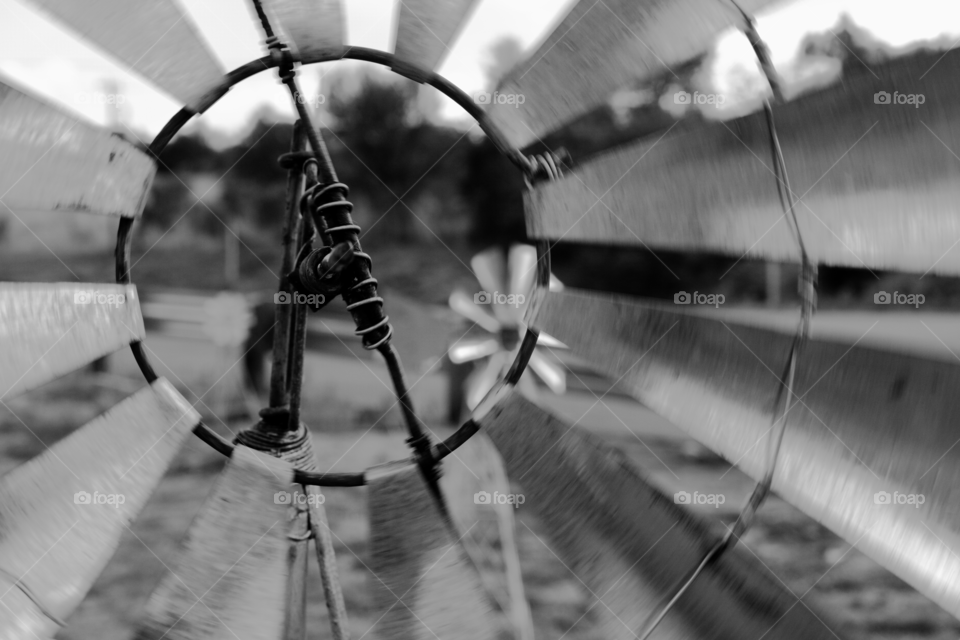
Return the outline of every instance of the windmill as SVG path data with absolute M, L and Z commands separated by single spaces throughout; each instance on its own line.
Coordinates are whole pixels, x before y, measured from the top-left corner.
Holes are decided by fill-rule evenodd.
M 442 638 L 492 638 L 496 631 L 483 612 L 496 606 L 473 569 L 438 473 L 479 433 L 488 436 L 552 533 L 560 556 L 596 598 L 604 637 L 787 638 L 833 637 L 822 609 L 799 602 L 737 543 L 771 489 L 864 551 L 954 615 L 960 615 L 960 538 L 952 494 L 960 469 L 955 426 L 958 363 L 817 338 L 813 313 L 817 263 L 958 275 L 956 189 L 951 148 L 960 149 L 956 113 L 960 54 L 951 50 L 934 60 L 923 51 L 870 66 L 845 66 L 841 80 L 787 99 L 750 14 L 772 3 L 750 0 L 739 9 L 718 0 L 577 2 L 537 50 L 501 83 L 497 95 L 525 97 L 480 106 L 435 71 L 473 4 L 472 0 L 405 0 L 400 4 L 394 53 L 345 46 L 342 2 L 331 0 L 254 1 L 270 54 L 225 74 L 176 4 L 168 0 L 33 0 L 184 104 L 149 146 L 154 158 L 183 126 L 253 74 L 276 69 L 298 108 L 301 124 L 287 156 L 289 194 L 280 292 L 343 298 L 366 347 L 385 358 L 410 432 L 410 457 L 365 471 L 337 474 L 316 469 L 309 433 L 298 417 L 306 304 L 279 305 L 270 403 L 257 426 L 228 443 L 202 424 L 198 413 L 150 366 L 136 288 L 130 278 L 129 243 L 156 168 L 151 155 L 12 87 L 0 85 L 0 199 L 11 210 L 88 211 L 118 219 L 117 284 L 3 283 L 0 287 L 0 385 L 5 397 L 23 393 L 118 349 L 130 347 L 148 384 L 114 408 L 0 479 L 0 577 L 8 587 L 0 627 L 7 638 L 51 637 L 77 607 L 190 432 L 231 460 L 147 606 L 137 638 L 231 638 L 235 626 L 252 639 L 302 638 L 306 545 L 315 544 L 334 638 L 350 635 L 320 486 L 369 487 L 371 510 L 373 591 L 385 610 L 382 638 L 425 637 L 424 625 Z M 456 433 L 438 442 L 417 419 L 391 339 L 392 331 L 342 185 L 304 106 L 295 77 L 300 66 L 343 59 L 364 60 L 438 89 L 462 106 L 527 179 L 526 223 L 537 248 L 534 287 L 513 360 Z M 638 399 L 757 480 L 756 491 L 727 533 L 671 501 L 614 450 L 516 393 L 544 331 L 623 384 Z M 803 305 L 797 332 L 753 327 L 654 301 L 550 287 L 550 248 L 562 240 L 801 262 Z M 754 49 L 772 92 L 731 123 L 664 112 L 651 120 L 650 135 L 601 153 L 560 160 L 559 150 L 524 151 L 593 108 L 628 80 L 657 93 L 704 60 L 719 33 L 739 27 Z M 890 91 L 926 97 L 923 112 L 874 98 Z M 827 178 L 839 158 L 858 169 L 857 181 Z M 897 501 L 904 494 L 926 496 L 922 507 Z M 856 129 L 874 121 L 870 136 Z

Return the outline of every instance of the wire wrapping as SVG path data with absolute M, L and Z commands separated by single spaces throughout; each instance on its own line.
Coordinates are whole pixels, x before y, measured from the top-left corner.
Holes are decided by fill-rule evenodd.
M 735 545 L 753 523 L 757 512 L 769 495 L 790 410 L 793 406 L 794 388 L 797 364 L 804 345 L 809 337 L 811 320 L 816 309 L 817 265 L 810 260 L 795 211 L 796 203 L 790 184 L 783 152 L 778 138 L 772 103 L 766 98 L 763 104 L 769 136 L 779 200 L 799 249 L 801 268 L 798 286 L 801 302 L 800 319 L 788 355 L 785 375 L 781 382 L 781 392 L 785 392 L 782 404 L 770 430 L 774 432 L 770 440 L 766 470 L 738 515 L 734 524 L 721 539 L 708 550 L 699 564 L 682 580 L 672 596 L 658 612 L 649 618 L 637 640 L 647 640 L 657 626 L 699 575 L 728 549 Z M 742 29 L 756 54 L 762 71 L 767 79 L 775 102 L 781 102 L 783 98 L 780 79 L 772 63 L 768 47 L 758 33 L 754 18 L 745 12 L 734 0 L 729 0 L 740 12 L 745 21 Z

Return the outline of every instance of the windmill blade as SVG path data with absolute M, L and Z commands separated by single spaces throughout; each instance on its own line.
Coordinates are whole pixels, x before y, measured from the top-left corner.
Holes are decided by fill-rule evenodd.
M 5 582 L 19 579 L 20 589 L 8 584 L 16 604 L 4 598 L 6 606 L 0 609 L 0 635 L 6 638 L 49 638 L 59 629 L 52 617 L 65 618 L 77 607 L 110 558 L 131 521 L 135 519 L 200 416 L 162 377 L 2 478 L 0 484 L 0 564 Z
M 369 497 L 371 564 L 375 609 L 383 613 L 377 624 L 379 638 L 400 640 L 455 637 L 459 640 L 491 640 L 496 637 L 488 605 L 476 573 L 469 565 L 456 541 L 452 539 L 416 466 L 405 463 L 391 463 L 368 470 L 366 476 Z
M 855 60 L 844 65 L 841 81 L 775 108 L 777 127 L 793 191 L 801 199 L 795 210 L 810 259 L 825 264 L 960 275 L 960 250 L 952 250 L 960 237 L 960 223 L 955 206 L 960 190 L 955 174 L 960 137 L 955 106 L 960 98 L 960 49 L 943 54 L 920 51 L 870 68 Z M 763 113 L 754 113 L 725 123 L 694 118 L 660 137 L 659 133 L 591 160 L 558 181 L 540 186 L 527 199 L 528 225 L 532 236 L 678 250 L 708 251 L 780 261 L 797 261 L 798 247 L 781 208 L 770 163 L 770 145 Z M 923 105 L 893 103 L 910 95 L 924 100 Z
M 127 217 L 140 216 L 156 170 L 153 160 L 124 140 L 0 82 L 0 195 L 1 211 L 52 211 L 85 212 Z
M 460 290 L 456 290 L 449 296 L 449 306 L 455 311 L 484 329 L 492 333 L 498 333 L 502 327 L 499 320 L 491 315 L 484 309 L 477 305 L 469 295 Z
M 500 344 L 494 338 L 472 338 L 460 340 L 449 349 L 449 358 L 455 364 L 460 364 L 482 358 L 490 355 L 496 352 L 500 349 Z
M 315 58 L 322 58 L 343 50 L 345 29 L 344 12 L 341 0 L 264 0 L 263 5 L 274 27 L 279 29 L 286 37 L 285 41 L 292 45 L 296 57 L 301 60 Z
M 508 326 L 516 326 L 516 317 L 507 306 L 499 302 L 498 299 L 506 300 L 506 292 L 509 285 L 507 259 L 500 247 L 491 247 L 471 257 L 471 267 L 481 286 L 486 294 L 484 304 L 490 305 L 495 316 L 499 322 Z
M 396 37 L 395 56 L 401 65 L 406 64 L 433 71 L 437 69 L 447 54 L 476 0 L 399 0 L 399 16 Z
M 523 101 L 516 100 L 506 103 L 490 102 L 488 113 L 514 146 L 523 147 L 582 114 L 604 103 L 614 91 L 630 83 L 668 81 L 675 78 L 672 69 L 707 52 L 718 34 L 726 28 L 743 24 L 733 5 L 713 0 L 681 0 L 670 2 L 651 0 L 608 0 L 598 3 L 593 0 L 579 0 L 541 46 L 503 80 L 498 88 L 500 95 L 523 96 Z M 774 0 L 747 0 L 737 3 L 752 14 Z
M 468 390 L 466 398 L 467 406 L 471 409 L 475 408 L 495 385 L 511 360 L 510 353 L 499 351 L 491 355 L 485 365 L 477 368 L 472 372 L 467 381 Z
M 79 2 L 72 0 L 31 0 L 71 28 L 131 68 L 189 107 L 206 92 L 219 85 L 225 72 L 216 60 L 190 20 L 173 0 L 86 0 Z
M 795 390 L 800 402 L 790 411 L 772 487 L 782 497 L 853 544 L 953 614 L 960 615 L 960 587 L 954 577 L 960 573 L 960 526 L 952 515 L 955 501 L 951 488 L 960 480 L 960 457 L 955 420 L 960 413 L 960 398 L 946 391 L 960 384 L 960 365 L 815 338 L 805 344 L 797 366 Z M 662 305 L 637 302 L 626 298 L 586 295 L 582 293 L 548 293 L 531 323 L 549 330 L 591 365 L 621 381 L 634 397 L 731 461 L 753 478 L 760 478 L 767 469 L 768 434 L 772 425 L 793 335 L 680 312 Z
M 541 380 L 556 394 L 563 394 L 566 390 L 566 376 L 565 371 L 552 361 L 548 360 L 538 352 L 534 351 L 531 355 L 529 365 Z
M 144 337 L 144 328 L 136 288 L 131 285 L 73 283 L 0 283 L 0 400 L 39 386 Z
M 195 640 L 199 638 L 220 639 L 279 640 L 282 636 L 286 598 L 288 538 L 287 533 L 293 471 L 290 464 L 238 444 L 205 504 L 188 531 L 180 557 L 151 596 L 145 617 L 136 636 L 137 640 Z
M 592 608 L 601 621 L 603 638 L 634 640 L 650 615 L 659 612 L 666 598 L 699 563 L 708 549 L 719 540 L 721 534 L 670 500 L 642 478 L 620 452 L 604 445 L 599 439 L 557 419 L 513 391 L 479 421 L 503 456 L 510 476 L 521 484 L 525 505 L 534 510 L 552 536 L 549 547 L 601 603 Z M 810 609 L 796 606 L 796 598 L 749 553 L 735 546 L 704 570 L 659 625 L 656 638 L 815 638 L 834 637 Z

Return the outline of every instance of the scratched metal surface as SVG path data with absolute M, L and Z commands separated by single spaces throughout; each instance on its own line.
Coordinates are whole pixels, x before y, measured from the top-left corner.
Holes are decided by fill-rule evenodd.
M 0 479 L 0 567 L 7 575 L 20 578 L 52 614 L 64 619 L 75 609 L 108 562 L 131 521 L 135 519 L 200 416 L 163 377 Z M 59 628 L 14 588 L 18 598 L 0 610 L 0 636 L 7 638 L 47 638 Z
M 24 210 L 43 211 L 85 212 L 128 217 L 140 216 L 156 169 L 153 161 L 129 143 L 56 108 L 0 82 L 0 200 L 3 211 L 17 213 Z
M 436 70 L 447 55 L 459 31 L 477 0 L 399 0 L 399 16 L 396 37 L 395 54 L 399 61 L 413 64 L 425 69 Z
M 803 199 L 795 210 L 811 260 L 826 264 L 957 275 L 960 271 L 960 252 L 951 250 L 960 238 L 960 220 L 956 206 L 960 192 L 955 170 L 960 141 L 956 104 L 960 98 L 960 49 L 945 54 L 922 51 L 868 68 L 851 57 L 839 81 L 775 108 L 777 126 L 794 194 Z M 527 197 L 528 229 L 532 236 L 676 250 L 702 251 L 797 262 L 798 249 L 780 205 L 770 164 L 770 145 L 762 112 L 725 122 L 689 118 L 664 135 L 657 134 L 596 157 L 557 182 L 542 185 Z M 874 103 L 876 92 L 924 95 L 922 106 Z
M 288 463 L 237 445 L 230 461 L 189 529 L 179 557 L 152 595 L 136 638 L 140 640 L 167 638 L 171 640 L 223 639 L 276 640 L 281 639 L 286 599 L 289 504 L 275 501 L 275 493 L 290 491 L 294 472 Z
M 606 102 L 613 92 L 631 82 L 662 76 L 676 77 L 669 70 L 706 52 L 717 35 L 726 28 L 740 24 L 742 20 L 727 0 L 579 0 L 542 45 L 503 79 L 498 88 L 500 93 L 524 95 L 525 101 L 520 105 L 490 103 L 489 115 L 516 147 L 523 147 L 588 111 Z M 739 3 L 747 12 L 756 12 L 774 0 L 748 0 Z
M 383 614 L 374 628 L 375 637 L 393 640 L 434 640 L 438 637 L 462 640 L 492 640 L 497 637 L 487 599 L 480 587 L 479 579 L 444 526 L 434 500 L 414 465 L 391 463 L 367 470 L 370 525 L 370 569 L 373 574 L 370 581 L 376 611 Z
M 224 73 L 190 19 L 173 0 L 86 0 L 79 2 L 72 0 L 31 0 L 85 38 L 92 42 L 187 106 L 208 90 L 218 85 Z
M 0 400 L 34 388 L 144 337 L 144 329 L 136 287 L 131 285 L 72 283 L 0 283 Z M 98 300 L 118 300 L 122 294 L 124 302 L 120 304 L 100 304 Z M 89 303 L 79 305 L 77 295 L 88 296 Z
M 802 402 L 791 411 L 773 483 L 773 491 L 853 544 L 955 616 L 960 615 L 960 515 L 957 488 L 960 484 L 960 454 L 956 421 L 960 411 L 960 365 L 823 340 L 809 341 L 797 366 L 796 390 Z M 792 335 L 683 313 L 669 305 L 568 291 L 547 294 L 531 322 L 569 345 L 575 353 L 617 380 L 637 399 L 757 479 L 766 471 L 768 438 Z M 924 496 L 922 505 L 911 504 L 909 495 Z M 896 495 L 904 496 L 905 503 L 893 504 Z
M 279 29 L 293 49 L 297 57 L 322 56 L 343 50 L 345 35 L 344 11 L 341 0 L 264 0 L 263 5 L 275 29 Z
M 515 392 L 501 400 L 480 422 L 503 455 L 510 477 L 521 486 L 528 507 L 533 509 L 552 533 L 548 543 L 571 571 L 600 601 L 593 609 L 599 619 L 605 639 L 635 639 L 649 616 L 657 611 L 678 583 L 702 560 L 703 555 L 722 535 L 649 484 L 620 452 L 605 445 L 596 437 L 563 422 Z M 702 573 L 657 628 L 654 637 L 663 639 L 834 638 L 826 614 L 795 606 L 795 598 L 749 552 L 735 547 Z

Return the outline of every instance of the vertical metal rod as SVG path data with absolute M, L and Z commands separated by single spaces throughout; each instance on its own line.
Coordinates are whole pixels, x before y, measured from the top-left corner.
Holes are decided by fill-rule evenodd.
M 288 384 L 289 392 L 289 428 L 293 430 L 299 428 L 301 411 L 302 383 L 306 333 L 306 316 L 307 310 L 306 305 L 294 305 L 289 363 L 290 367 Z
M 349 640 L 349 635 L 347 614 L 339 578 L 332 538 L 324 507 L 317 498 L 321 495 L 319 487 L 309 486 L 305 488 L 309 493 L 308 498 L 309 520 L 320 567 L 321 579 L 330 621 L 333 640 Z
M 293 268 L 298 248 L 301 223 L 299 209 L 299 203 L 302 191 L 303 180 L 300 165 L 296 162 L 288 169 L 286 200 L 287 216 L 284 222 L 282 240 L 282 252 L 279 291 L 291 294 L 291 289 L 288 276 Z M 293 304 L 291 299 L 291 304 L 277 304 L 275 310 L 276 325 L 274 329 L 273 352 L 273 365 L 271 373 L 270 406 L 275 408 L 289 404 L 289 394 L 287 374 Z M 303 124 L 299 121 L 295 123 L 291 148 L 294 153 L 305 150 L 307 141 L 303 131 Z
M 283 640 L 306 640 L 306 622 L 305 617 L 307 602 L 307 591 L 306 586 L 309 555 L 310 520 L 306 506 L 299 502 L 290 509 L 292 515 L 289 530 L 291 542 L 288 552 L 288 585 Z M 303 488 L 299 487 L 298 492 L 303 492 Z

